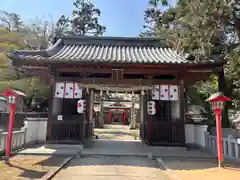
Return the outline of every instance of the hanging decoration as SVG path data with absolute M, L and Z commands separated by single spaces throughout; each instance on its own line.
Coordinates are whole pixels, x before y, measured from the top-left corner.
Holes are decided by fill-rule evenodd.
M 78 99 L 82 98 L 82 91 L 83 89 L 79 87 L 78 83 L 69 83 L 57 82 L 55 85 L 55 93 L 54 97 L 57 98 L 65 98 L 74 99 Z
M 152 88 L 152 98 L 153 100 L 157 100 L 174 101 L 178 101 L 179 99 L 179 89 L 178 85 L 168 85 L 164 84 L 162 85 L 154 85 Z

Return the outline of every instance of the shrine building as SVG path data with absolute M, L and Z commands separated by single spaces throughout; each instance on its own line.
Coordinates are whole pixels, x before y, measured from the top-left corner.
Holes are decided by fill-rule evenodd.
M 215 60 L 203 60 L 197 61 L 192 57 L 177 51 L 167 46 L 164 39 L 144 38 L 110 37 L 78 36 L 69 36 L 58 38 L 53 46 L 45 50 L 16 50 L 5 54 L 12 60 L 13 66 L 18 69 L 30 71 L 34 74 L 40 76 L 49 76 L 51 80 L 49 83 L 50 91 L 47 130 L 47 143 L 82 143 L 92 137 L 93 127 L 94 108 L 96 94 L 100 97 L 99 101 L 100 125 L 114 121 L 124 122 L 128 121 L 134 125 L 139 121 L 141 139 L 148 144 L 155 145 L 178 146 L 185 146 L 185 125 L 187 118 L 186 112 L 187 108 L 186 92 L 188 87 L 192 85 L 196 82 L 214 73 L 218 75 L 219 79 L 219 91 L 223 91 L 224 85 L 224 75 L 223 70 L 224 60 L 219 59 Z M 104 106 L 107 94 L 116 92 L 130 94 L 129 106 L 119 102 L 114 104 Z M 77 103 L 80 99 L 84 100 L 82 105 Z M 137 101 L 140 107 L 134 108 Z

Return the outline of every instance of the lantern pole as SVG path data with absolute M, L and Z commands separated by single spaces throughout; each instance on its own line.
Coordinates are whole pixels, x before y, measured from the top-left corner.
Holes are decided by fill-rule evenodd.
M 12 137 L 12 133 L 14 122 L 15 106 L 11 104 L 9 104 L 10 112 L 9 122 L 8 127 L 8 132 L 6 144 L 5 161 L 7 163 L 9 163 L 9 159 L 11 155 L 11 151 Z
M 206 101 L 212 102 L 211 103 L 212 108 L 215 113 L 216 119 L 216 124 L 217 142 L 218 160 L 218 166 L 221 167 L 222 167 L 224 158 L 223 150 L 222 135 L 222 126 L 221 122 L 222 116 L 222 110 L 226 101 L 230 101 L 231 99 L 225 96 L 224 96 L 222 92 L 217 92 L 209 97 Z
M 223 161 L 223 151 L 222 136 L 222 128 L 221 119 L 222 119 L 221 115 L 221 111 L 220 109 L 215 111 L 216 116 L 217 136 L 217 141 L 218 157 L 218 166 L 221 167 L 222 167 Z

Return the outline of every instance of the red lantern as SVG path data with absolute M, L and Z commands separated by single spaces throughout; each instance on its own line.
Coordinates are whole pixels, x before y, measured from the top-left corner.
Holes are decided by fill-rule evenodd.
M 217 137 L 218 155 L 218 164 L 220 168 L 223 162 L 223 157 L 222 140 L 222 132 L 221 117 L 221 113 L 224 108 L 225 102 L 231 100 L 231 99 L 223 95 L 223 93 L 219 92 L 210 96 L 206 101 L 209 101 L 211 104 L 212 109 L 215 113 L 216 115 L 216 123 Z
M 217 93 L 216 93 L 210 96 L 206 101 L 209 101 L 211 104 L 211 106 L 214 112 L 222 111 L 222 109 L 224 109 L 225 102 L 231 100 L 231 99 L 223 95 L 223 93 L 219 92 Z
M 10 111 L 9 121 L 8 130 L 8 134 L 6 144 L 6 151 L 5 153 L 6 161 L 7 163 L 11 154 L 11 150 L 12 132 L 14 120 L 14 117 L 15 111 L 17 104 L 17 100 L 18 96 L 27 96 L 24 93 L 13 89 L 8 89 L 1 93 L 0 95 L 4 96 L 7 100 L 7 103 L 9 107 Z

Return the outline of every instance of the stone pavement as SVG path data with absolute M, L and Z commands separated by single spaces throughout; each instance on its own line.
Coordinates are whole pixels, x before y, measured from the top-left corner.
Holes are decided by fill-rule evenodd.
M 180 169 L 182 162 L 189 160 L 191 160 L 196 163 L 195 160 L 204 159 L 213 159 L 216 158 L 207 153 L 196 149 L 190 149 L 179 147 L 151 147 L 146 145 L 140 140 L 135 140 L 137 131 L 132 131 L 125 127 L 116 126 L 115 128 L 105 129 L 95 129 L 95 133 L 98 133 L 100 139 L 94 139 L 83 145 L 47 145 L 34 148 L 30 148 L 20 151 L 19 154 L 58 154 L 71 155 L 82 154 L 78 156 L 69 163 L 67 167 L 60 171 L 54 179 L 56 180 L 71 179 L 108 180 L 112 179 L 117 180 L 134 180 L 139 179 L 154 180 L 158 179 L 165 180 L 169 180 L 170 177 L 166 170 L 160 169 L 159 164 L 155 164 L 157 160 L 151 160 L 154 158 L 159 157 L 168 163 L 171 159 L 179 163 L 177 165 Z
M 169 180 L 168 176 L 163 170 L 159 169 L 155 161 L 147 158 L 135 157 L 118 157 L 110 156 L 112 157 L 106 156 L 92 156 L 88 157 L 84 157 L 79 159 L 77 158 L 71 161 L 69 165 L 58 173 L 53 179 L 56 180 L 67 180 L 65 179 L 77 180 L 81 179 L 88 180 L 140 180 L 138 179 L 145 180 Z
M 132 140 L 124 141 L 114 140 L 116 141 L 110 140 L 112 141 L 106 140 L 93 140 L 83 148 L 83 154 L 86 155 L 120 155 L 141 156 L 148 156 L 150 155 L 156 157 L 183 158 L 195 158 L 199 159 L 204 158 L 215 158 L 210 154 L 197 149 L 192 149 L 190 150 L 185 148 L 179 147 L 158 147 L 148 146 L 139 140 Z
M 139 138 L 139 130 L 137 129 L 135 130 L 131 129 L 130 131 L 129 126 L 125 125 L 106 125 L 105 124 L 104 129 L 100 128 L 95 128 L 94 131 L 95 135 L 98 135 L 99 139 L 118 140 L 134 140 L 138 138 Z
M 94 139 L 85 144 L 83 150 L 83 155 L 115 155 L 142 156 L 147 157 L 145 156 L 163 157 L 180 158 L 178 157 L 187 158 L 215 158 L 208 153 L 201 151 L 197 149 L 192 149 L 190 150 L 185 148 L 179 147 L 155 147 L 157 146 L 151 147 L 146 145 L 140 140 L 135 140 L 134 137 L 138 136 L 138 130 L 129 130 L 128 126 L 118 125 L 108 126 L 104 129 L 96 129 L 93 131 L 99 135 L 99 139 Z M 54 145 L 45 145 L 34 147 L 30 147 L 18 152 L 18 154 L 27 155 L 27 154 L 32 155 L 53 155 L 51 154 L 58 155 L 74 155 L 82 150 L 82 145 Z

